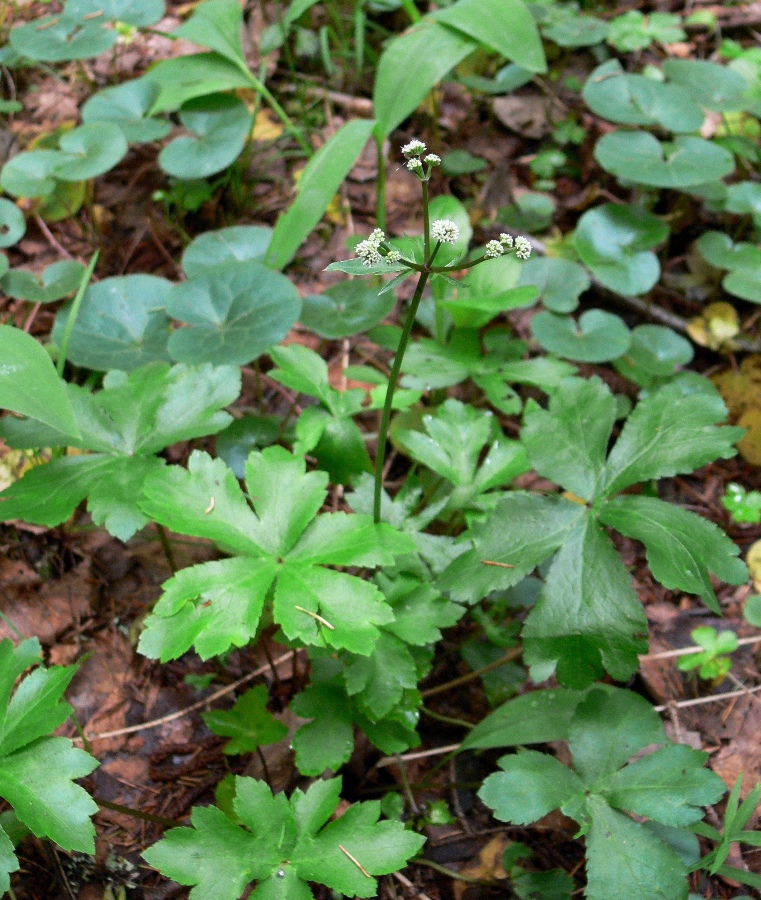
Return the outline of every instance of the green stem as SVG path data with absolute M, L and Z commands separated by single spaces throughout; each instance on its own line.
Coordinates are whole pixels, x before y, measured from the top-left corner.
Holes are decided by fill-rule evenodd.
M 445 683 L 421 692 L 421 697 L 426 698 L 440 694 L 479 678 L 483 675 L 496 669 L 518 658 L 522 653 L 522 646 L 509 649 L 504 656 L 478 669 Z
M 420 275 L 413 298 L 410 304 L 390 375 L 378 435 L 378 444 L 376 460 L 374 494 L 374 520 L 377 525 L 381 520 L 381 508 L 383 473 L 385 458 L 386 444 L 390 422 L 394 394 L 404 356 L 406 351 L 417 312 L 429 274 L 424 270 Z
M 249 72 L 249 76 L 251 80 L 254 90 L 260 93 L 287 130 L 294 138 L 308 158 L 312 157 L 314 153 L 313 149 L 308 143 L 301 132 L 290 118 L 274 96 L 265 85 L 264 82 Z
M 470 884 L 480 885 L 494 887 L 497 883 L 495 881 L 469 877 L 463 875 L 437 863 L 422 857 L 417 857 L 412 862 L 417 865 L 423 865 L 439 873 L 447 876 L 455 880 Z
M 73 329 L 87 288 L 92 276 L 99 257 L 99 251 L 96 251 L 84 273 L 71 307 L 69 313 L 61 343 L 57 364 L 57 371 L 58 375 L 62 379 L 66 361 L 68 347 Z
M 93 800 L 100 806 L 107 809 L 118 812 L 149 822 L 166 827 L 172 828 L 180 826 L 180 822 L 127 807 L 106 800 L 98 796 L 94 795 Z
M 424 242 L 424 260 L 426 267 L 431 265 L 432 259 L 430 252 L 430 219 L 429 202 L 428 181 L 422 181 L 423 218 Z
M 474 724 L 463 719 L 443 715 L 432 710 L 422 705 L 420 709 L 423 714 L 435 720 L 443 723 L 465 728 L 469 730 L 474 729 Z
M 377 179 L 376 214 L 376 219 L 377 225 L 380 229 L 385 231 L 386 223 L 386 162 L 383 150 L 383 139 L 380 135 L 376 135 L 377 157 L 378 174 Z
M 164 555 L 173 574 L 177 573 L 178 569 L 171 547 L 167 532 L 164 526 L 156 522 L 155 525 L 159 539 Z

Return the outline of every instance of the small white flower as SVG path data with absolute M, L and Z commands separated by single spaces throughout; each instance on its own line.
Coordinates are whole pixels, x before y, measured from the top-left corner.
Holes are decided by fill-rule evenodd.
M 385 238 L 384 232 L 380 229 L 375 229 L 368 238 L 360 242 L 355 249 L 355 253 L 362 261 L 366 267 L 371 267 L 379 264 L 384 260 L 379 251 L 379 247 Z
M 501 233 L 499 237 L 499 241 L 504 247 L 511 248 L 514 246 L 514 241 L 513 237 L 509 234 L 505 233 Z
M 420 159 L 416 157 L 412 157 L 407 163 L 407 168 L 411 171 L 422 171 L 423 165 Z
M 388 252 L 385 258 L 386 264 L 393 264 L 398 263 L 401 259 L 401 253 L 396 250 L 392 250 Z
M 437 154 L 429 153 L 424 158 L 424 162 L 432 166 L 437 166 L 441 164 L 441 158 Z
M 515 238 L 515 250 L 516 256 L 520 259 L 526 260 L 530 258 L 531 252 L 531 244 L 525 237 L 519 236 Z
M 426 150 L 426 144 L 418 139 L 414 139 L 401 148 L 402 154 L 407 158 L 421 156 Z
M 497 258 L 503 256 L 505 251 L 502 243 L 498 240 L 490 240 L 485 246 L 485 257 L 490 258 Z
M 447 219 L 441 219 L 433 222 L 431 226 L 431 234 L 434 239 L 442 243 L 447 243 L 452 244 L 456 243 L 459 238 L 459 229 L 454 221 Z

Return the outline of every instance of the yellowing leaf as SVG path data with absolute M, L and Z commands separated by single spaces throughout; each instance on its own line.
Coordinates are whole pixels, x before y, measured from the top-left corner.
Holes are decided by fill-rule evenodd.
M 731 304 L 724 302 L 717 302 L 708 305 L 701 315 L 690 320 L 687 324 L 687 330 L 689 335 L 697 344 L 717 350 L 730 344 L 732 340 L 739 332 L 739 320 L 737 312 Z
M 756 591 L 761 591 L 761 539 L 751 545 L 746 554 L 746 563 L 752 578 L 754 587 Z
M 260 109 L 256 114 L 252 136 L 253 140 L 258 141 L 270 141 L 275 140 L 280 137 L 283 131 L 283 125 L 275 119 L 268 109 Z

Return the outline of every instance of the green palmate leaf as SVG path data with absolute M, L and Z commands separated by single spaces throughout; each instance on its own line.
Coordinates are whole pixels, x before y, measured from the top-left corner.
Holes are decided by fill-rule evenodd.
M 322 337 L 330 339 L 342 338 L 363 332 L 376 325 L 384 319 L 394 307 L 396 300 L 392 292 L 381 295 L 377 288 L 370 287 L 359 281 L 346 281 L 330 287 L 322 295 L 310 295 L 304 298 L 300 320 L 302 324 Z
M 241 71 L 240 67 L 218 53 L 201 53 L 161 60 L 149 69 L 143 77 L 159 86 L 159 93 L 149 111 L 149 115 L 178 110 L 185 103 L 195 98 L 242 88 L 251 88 L 251 77 Z
M 10 46 L 20 55 L 41 62 L 61 62 L 97 56 L 109 50 L 116 44 L 117 35 L 114 30 L 106 28 L 104 23 L 98 20 L 84 22 L 78 17 L 68 15 L 65 11 L 64 15 L 44 17 L 12 29 L 9 36 Z
M 105 279 L 88 287 L 70 335 L 67 356 L 76 365 L 102 371 L 115 368 L 130 371 L 149 363 L 169 360 L 166 346 L 170 333 L 170 320 L 164 308 L 173 285 L 168 280 L 151 275 L 137 274 Z M 67 327 L 72 305 L 66 305 L 57 315 L 52 338 L 60 345 Z
M 440 578 L 439 588 L 450 593 L 455 600 L 476 603 L 493 591 L 502 590 L 517 583 L 561 546 L 575 530 L 586 514 L 584 507 L 557 496 L 545 496 L 515 491 L 506 495 L 484 523 L 474 526 L 467 535 L 474 547 L 455 559 Z
M 601 797 L 593 795 L 586 801 L 592 823 L 587 838 L 587 873 L 588 885 L 586 896 L 591 900 L 609 900 L 614 897 L 618 900 L 687 900 L 688 890 L 685 865 L 675 851 L 643 825 L 610 807 Z
M 741 429 L 715 426 L 726 419 L 726 409 L 721 398 L 702 393 L 683 394 L 678 385 L 665 387 L 641 401 L 627 420 L 620 436 L 608 459 L 604 493 L 609 495 L 635 483 L 691 471 L 718 458 L 729 458 L 735 455 L 734 443 L 743 435 Z
M 206 269 L 222 263 L 254 261 L 263 262 L 272 237 L 272 229 L 264 226 L 232 226 L 214 231 L 206 231 L 197 236 L 186 248 L 182 257 L 182 268 L 187 278 L 192 279 Z
M 668 229 L 659 218 L 643 208 L 630 204 L 625 206 L 609 203 L 585 212 L 579 221 L 574 238 L 575 245 L 581 259 L 605 286 L 625 296 L 644 294 L 652 288 L 660 276 L 660 267 L 657 258 L 651 249 L 662 242 L 668 236 Z
M 491 808 L 498 819 L 519 824 L 529 824 L 541 818 L 553 810 L 563 806 L 570 797 L 583 791 L 584 786 L 576 774 L 550 755 L 530 750 L 519 750 L 517 754 L 502 757 L 498 762 L 503 771 L 489 776 L 477 794 Z
M 159 89 L 157 84 L 140 77 L 100 91 L 89 99 L 81 109 L 83 124 L 106 123 L 118 126 L 129 143 L 147 142 L 161 140 L 169 133 L 171 126 L 168 120 L 149 116 L 149 111 L 158 97 Z
M 645 544 L 649 566 L 659 582 L 669 589 L 699 594 L 707 605 L 719 613 L 719 607 L 709 576 L 709 571 L 725 582 L 732 584 L 744 584 L 748 578 L 746 565 L 738 559 L 739 549 L 715 524 L 681 508 L 654 498 L 642 496 L 621 496 L 608 501 L 601 510 L 600 521 Z
M 390 41 L 380 59 L 376 73 L 373 100 L 376 120 L 375 133 L 378 138 L 384 139 L 408 116 L 420 105 L 429 91 L 434 87 L 466 56 L 478 47 L 477 41 L 458 31 L 428 20 L 423 20 L 408 31 Z
M 589 289 L 591 283 L 588 275 L 583 267 L 569 260 L 549 257 L 532 256 L 524 265 L 521 272 L 521 284 L 533 285 L 537 287 L 542 304 L 548 309 L 557 313 L 568 313 L 577 308 L 580 295 Z
M 111 124 L 101 122 L 82 126 L 64 134 L 60 139 L 59 144 L 61 153 L 52 173 L 56 178 L 66 181 L 79 181 L 91 179 L 110 170 L 126 155 L 128 148 L 127 142 L 120 128 Z
M 70 438 L 79 437 L 79 429 L 62 381 L 58 376 L 49 356 L 36 340 L 19 329 L 4 325 L 0 329 L 0 407 L 18 412 L 44 423 Z
M 649 745 L 666 743 L 662 722 L 647 700 L 630 691 L 602 691 L 595 685 L 590 688 L 586 696 L 576 707 L 568 732 L 569 745 L 574 761 L 574 767 L 587 786 L 596 785 L 604 781 L 606 777 L 619 770 L 636 753 Z M 703 765 L 702 758 L 698 766 Z
M 165 464 L 153 454 L 170 444 L 219 431 L 229 423 L 231 416 L 219 410 L 236 399 L 240 388 L 239 373 L 232 369 L 154 364 L 130 373 L 111 372 L 104 382 L 104 389 L 96 395 L 74 385 L 66 385 L 81 438 L 73 438 L 63 432 L 28 421 L 3 420 L 1 432 L 9 445 L 24 448 L 71 445 L 94 452 L 87 455 L 58 458 L 43 466 L 37 466 L 0 494 L 0 508 L 5 519 L 22 518 L 51 526 L 67 519 L 80 501 L 89 495 L 89 508 L 95 522 L 125 541 L 149 520 L 137 505 L 143 481 Z
M 174 829 L 144 854 L 145 859 L 165 874 L 183 884 L 195 885 L 190 895 L 193 900 L 214 896 L 220 900 L 236 900 L 251 881 L 261 882 L 253 896 L 267 900 L 307 900 L 313 896 L 306 882 L 318 882 L 349 896 L 368 897 L 377 895 L 377 877 L 402 867 L 420 847 L 425 839 L 405 829 L 401 822 L 380 821 L 380 802 L 376 801 L 353 805 L 338 819 L 328 822 L 340 800 L 341 779 L 315 782 L 306 793 L 296 789 L 289 802 L 282 794 L 273 797 L 266 784 L 249 778 L 236 777 L 234 808 L 244 827 L 234 824 L 218 808 L 194 808 L 192 816 L 193 828 Z
M 638 669 L 638 655 L 647 651 L 647 621 L 629 575 L 612 545 L 600 527 L 585 516 L 565 539 L 554 559 L 538 602 L 529 615 L 523 631 L 524 658 L 541 681 L 556 668 L 559 682 L 581 688 L 601 676 L 604 668 L 616 679 L 625 680 Z
M 297 250 L 312 230 L 317 226 L 334 195 L 359 156 L 371 135 L 375 120 L 357 120 L 347 123 L 329 139 L 310 160 L 300 176 L 296 197 L 291 205 L 279 218 L 276 224 L 267 256 L 268 265 L 281 270 L 292 260 Z
M 241 30 L 243 23 L 242 9 L 237 0 L 206 0 L 195 8 L 190 18 L 173 33 L 178 36 L 214 51 L 234 64 L 250 79 L 250 74 L 241 45 Z
M 215 735 L 231 738 L 224 746 L 224 754 L 233 755 L 253 752 L 260 746 L 280 741 L 287 735 L 288 729 L 284 724 L 273 717 L 266 707 L 267 699 L 267 688 L 263 685 L 257 685 L 238 698 L 230 711 L 214 710 L 203 714 L 204 722 Z
M 723 781 L 714 773 L 703 767 L 709 755 L 683 745 L 670 745 L 638 760 L 611 775 L 604 784 L 603 790 L 610 804 L 671 826 L 686 826 L 700 820 L 703 815 L 701 808 L 718 802 L 726 791 Z
M 570 317 L 557 315 L 548 311 L 539 312 L 531 319 L 531 328 L 535 338 L 545 349 L 562 357 L 579 362 L 602 362 L 617 358 L 626 352 L 631 343 L 631 333 L 622 319 L 615 315 L 596 308 L 583 313 L 576 322 Z
M 14 685 L 25 670 L 39 662 L 40 646 L 36 639 L 24 641 L 16 649 L 7 639 L 0 642 L 0 796 L 12 806 L 19 821 L 37 836 L 50 838 L 66 849 L 94 853 L 94 829 L 89 819 L 98 808 L 86 792 L 74 783 L 74 779 L 87 776 L 98 764 L 89 754 L 73 747 L 68 739 L 48 736 L 71 714 L 71 708 L 62 701 L 62 695 L 76 671 L 75 667 L 46 669 L 39 667 L 19 681 L 12 696 Z M 8 874 L 19 867 L 7 832 L 0 828 L 0 889 L 8 890 Z
M 292 743 L 296 756 L 297 769 L 304 775 L 318 776 L 328 769 L 336 771 L 349 760 L 354 748 L 353 717 L 351 706 L 347 702 L 347 696 L 344 686 L 337 680 L 333 683 L 317 682 L 309 686 L 295 698 L 290 707 L 299 716 L 313 720 L 297 730 Z
M 376 721 L 384 718 L 399 704 L 405 690 L 413 690 L 417 687 L 418 675 L 414 659 L 402 640 L 388 633 L 382 633 L 375 645 L 371 656 L 357 656 L 347 665 L 344 675 L 349 696 L 360 694 L 363 707 L 370 718 Z
M 593 112 L 614 122 L 631 125 L 658 125 L 672 132 L 698 132 L 703 124 L 704 112 L 686 88 L 678 84 L 667 83 L 642 75 L 626 74 L 618 60 L 609 60 L 591 73 L 584 87 L 582 96 Z
M 4 198 L 0 198 L 0 248 L 4 248 L 9 247 L 18 242 L 24 234 L 26 229 L 26 224 L 24 216 L 21 210 L 13 203 L 9 200 Z
M 494 50 L 503 57 L 532 72 L 545 72 L 547 67 L 539 33 L 533 17 L 526 4 L 519 0 L 486 0 L 459 0 L 447 8 L 434 13 L 431 18 L 464 33 Z
M 89 16 L 94 16 L 98 19 L 98 14 L 110 21 L 122 22 L 137 28 L 144 28 L 155 24 L 165 16 L 165 7 L 164 0 L 66 0 L 66 14 L 84 20 Z
M 221 263 L 203 270 L 190 280 L 176 285 L 167 297 L 166 308 L 170 315 L 185 323 L 186 327 L 175 331 L 169 339 L 168 348 L 173 357 L 181 361 L 207 361 L 216 364 L 242 364 L 247 363 L 284 338 L 298 317 L 301 305 L 297 292 L 290 280 L 255 261 Z
M 223 652 L 232 645 L 242 646 L 256 634 L 265 599 L 274 583 L 273 617 L 289 638 L 318 646 L 329 645 L 368 655 L 379 634 L 377 626 L 394 618 L 379 589 L 361 579 L 323 566 L 378 566 L 392 563 L 395 555 L 411 551 L 412 542 L 385 525 L 376 526 L 366 517 L 332 513 L 314 518 L 325 498 L 327 478 L 324 473 L 306 473 L 304 461 L 277 446 L 251 454 L 245 467 L 247 486 L 254 508 L 250 509 L 233 473 L 221 462 L 196 451 L 191 455 L 188 471 L 172 469 L 148 480 L 144 489 L 143 512 L 174 530 L 212 540 L 239 557 L 184 569 L 165 584 L 165 593 L 147 621 L 140 647 L 148 656 L 172 659 L 194 646 L 204 658 Z
M 30 271 L 14 268 L 4 275 L 0 281 L 3 289 L 9 296 L 31 302 L 48 303 L 59 300 L 75 291 L 79 288 L 86 267 L 75 261 L 62 261 L 49 265 L 39 276 Z
M 177 138 L 162 149 L 159 158 L 159 164 L 164 171 L 175 177 L 188 180 L 205 178 L 223 170 L 232 164 L 243 150 L 252 125 L 252 115 L 242 101 L 228 94 L 211 94 L 205 97 L 196 98 L 185 103 L 179 113 L 180 122 L 192 135 Z M 206 0 L 214 4 L 218 0 Z M 241 9 L 235 1 L 235 8 Z
M 660 143 L 651 133 L 618 131 L 604 135 L 596 145 L 595 158 L 604 169 L 620 178 L 636 183 L 655 187 L 680 189 L 720 179 L 732 172 L 734 168 L 733 157 L 728 151 L 706 140 L 692 136 L 677 136 L 671 144 Z
M 521 437 L 529 455 L 530 462 L 539 474 L 551 479 L 584 500 L 592 500 L 597 494 L 604 477 L 608 442 L 617 415 L 615 398 L 599 378 L 585 380 L 573 378 L 563 381 L 550 398 L 549 408 L 545 411 L 534 405 L 526 411 Z
M 451 483 L 454 487 L 445 510 L 450 511 L 469 507 L 478 496 L 496 487 L 503 486 L 527 470 L 527 462 L 522 446 L 516 441 L 510 441 L 502 436 L 491 413 L 479 411 L 454 399 L 449 399 L 438 410 L 436 415 L 423 415 L 422 423 L 425 432 L 397 428 L 395 438 L 413 458 L 422 463 Z M 488 444 L 490 449 L 481 461 L 481 452 Z

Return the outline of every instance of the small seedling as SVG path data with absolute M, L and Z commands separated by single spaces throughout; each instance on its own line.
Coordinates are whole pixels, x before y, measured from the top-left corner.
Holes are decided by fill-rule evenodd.
M 691 638 L 704 650 L 680 658 L 677 663 L 677 667 L 685 673 L 697 669 L 700 678 L 720 683 L 730 671 L 732 662 L 728 654 L 734 653 L 738 646 L 738 639 L 735 632 L 728 630 L 719 633 L 713 628 L 709 626 L 695 628 L 691 633 Z

